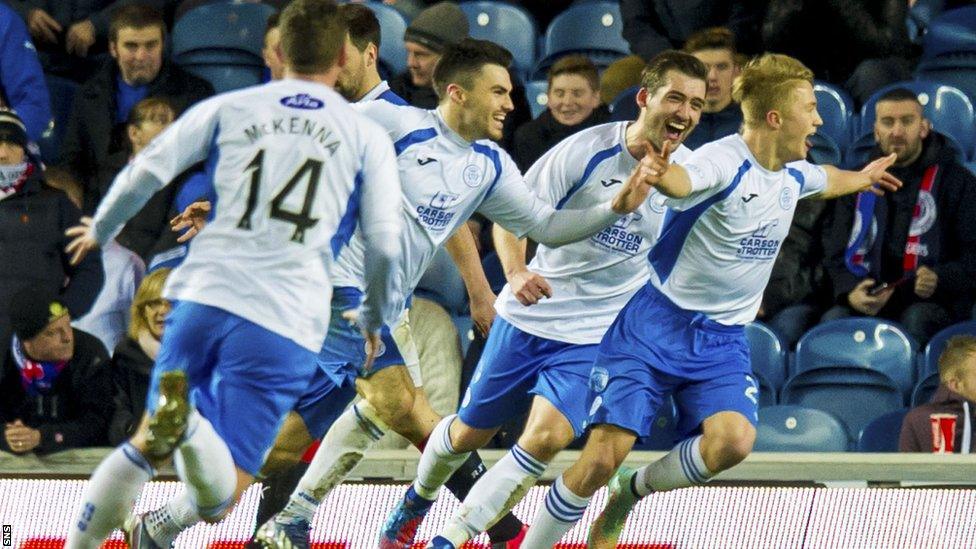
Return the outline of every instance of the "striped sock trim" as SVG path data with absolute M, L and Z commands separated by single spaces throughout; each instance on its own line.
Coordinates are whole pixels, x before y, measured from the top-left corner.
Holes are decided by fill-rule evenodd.
M 527 473 L 537 478 L 540 477 L 545 470 L 546 465 L 533 457 L 527 452 L 516 444 L 511 448 L 510 453 L 518 465 Z
M 574 505 L 566 501 L 565 497 L 559 493 L 559 489 L 557 484 L 553 484 L 550 489 L 545 501 L 546 507 L 549 513 L 558 520 L 565 523 L 573 523 L 579 520 L 583 515 L 587 505 L 580 506 Z
M 156 472 L 152 466 L 139 450 L 134 447 L 131 443 L 127 442 L 120 446 L 125 457 L 145 472 L 151 477 L 155 476 Z
M 707 482 L 709 476 L 707 471 L 702 471 L 698 468 L 693 454 L 696 450 L 694 442 L 701 437 L 696 437 L 679 443 L 679 456 L 682 469 L 686 477 L 691 481 L 697 484 L 703 484 Z
M 208 507 L 202 507 L 194 502 L 198 514 L 201 518 L 208 519 L 216 518 L 234 502 L 234 495 L 232 494 L 227 499 L 215 505 Z
M 373 422 L 363 415 L 361 413 L 357 405 L 353 405 L 353 410 L 357 418 L 358 423 L 367 430 L 367 435 L 374 441 L 378 441 L 383 437 L 384 433 Z

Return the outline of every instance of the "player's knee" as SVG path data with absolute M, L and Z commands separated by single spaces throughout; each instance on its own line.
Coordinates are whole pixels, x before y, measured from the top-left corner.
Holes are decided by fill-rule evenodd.
M 751 453 L 756 437 L 756 429 L 744 419 L 740 422 L 730 422 L 720 431 L 710 434 L 715 438 L 714 443 L 720 449 L 717 454 L 718 460 L 716 472 L 727 469 L 741 462 Z
M 464 452 L 475 451 L 485 446 L 491 439 L 497 431 L 497 429 L 480 429 L 467 425 L 459 418 L 457 418 L 451 423 L 450 434 L 451 445 L 456 453 Z
M 413 419 L 412 411 L 414 407 L 415 395 L 409 391 L 397 391 L 386 394 L 379 398 L 379 402 L 370 402 L 376 410 L 377 416 L 387 425 L 394 430 L 398 432 L 412 423 Z
M 563 449 L 573 441 L 574 435 L 571 429 L 567 430 L 561 426 L 549 424 L 543 425 L 529 425 L 520 437 L 518 441 L 519 446 L 526 450 L 534 457 L 544 462 L 549 462 Z

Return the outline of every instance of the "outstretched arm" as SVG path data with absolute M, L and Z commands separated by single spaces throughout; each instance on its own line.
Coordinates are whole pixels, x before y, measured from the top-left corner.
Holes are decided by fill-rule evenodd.
M 830 166 L 822 166 L 827 174 L 827 183 L 826 187 L 819 197 L 825 199 L 830 199 L 858 192 L 869 191 L 877 195 L 883 195 L 885 191 L 892 192 L 896 191 L 902 186 L 902 182 L 886 171 L 893 163 L 898 156 L 893 153 L 887 156 L 874 160 L 858 172 L 843 170 Z

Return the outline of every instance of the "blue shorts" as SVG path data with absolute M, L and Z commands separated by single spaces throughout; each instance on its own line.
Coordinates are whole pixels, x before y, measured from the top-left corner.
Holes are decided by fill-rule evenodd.
M 368 372 L 362 370 L 366 357 L 366 341 L 358 327 L 350 323 L 342 317 L 342 312 L 357 309 L 362 301 L 362 294 L 357 288 L 335 288 L 332 301 L 331 318 L 327 336 L 317 360 L 319 368 L 328 376 L 335 385 L 342 387 L 352 385 L 357 377 L 367 377 L 373 373 L 388 367 L 407 363 L 401 354 L 389 328 L 384 325 L 381 330 L 381 351 L 374 361 L 372 369 Z
M 302 419 L 310 435 L 315 439 L 321 439 L 349 404 L 356 397 L 356 390 L 354 384 L 338 385 L 321 368 L 316 368 L 311 381 L 295 407 L 295 411 Z
M 587 382 L 596 354 L 597 345 L 579 345 L 546 339 L 525 333 L 500 317 L 495 318 L 478 365 L 463 399 L 458 415 L 466 425 L 480 429 L 490 429 L 499 427 L 510 420 L 518 417 L 530 410 L 533 394 L 543 397 L 555 406 L 570 422 L 577 437 L 582 434 L 587 417 L 586 397 L 588 393 Z
M 749 350 L 743 327 L 722 325 L 701 314 L 679 308 L 649 283 L 635 294 L 619 314 L 599 345 L 598 355 L 590 376 L 590 396 L 589 425 L 607 423 L 627 429 L 641 436 L 649 435 L 651 422 L 668 394 L 673 392 L 678 410 L 678 434 L 684 438 L 698 430 L 702 421 L 718 412 L 729 411 L 739 412 L 755 425 L 757 421 L 758 384 L 752 375 Z
M 315 371 L 315 354 L 293 341 L 219 308 L 188 301 L 174 302 L 166 323 L 160 349 L 152 375 L 146 409 L 152 414 L 158 401 L 159 380 L 163 373 L 174 370 L 186 371 L 190 390 L 190 399 L 202 416 L 209 420 L 228 447 L 237 466 L 253 475 L 258 473 L 285 417 L 306 389 Z

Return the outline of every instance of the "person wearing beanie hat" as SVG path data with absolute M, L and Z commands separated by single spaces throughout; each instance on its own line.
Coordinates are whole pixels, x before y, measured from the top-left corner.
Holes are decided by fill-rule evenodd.
M 4 424 L 4 433 L 0 440 L 0 450 L 21 454 L 32 452 L 40 454 L 72 448 L 103 445 L 109 416 L 111 397 L 107 352 L 97 338 L 71 327 L 69 311 L 55 291 L 29 286 L 21 289 L 9 301 L 10 322 L 13 334 L 4 340 L 7 350 L 3 368 L 0 372 L 0 418 Z
M 392 79 L 390 85 L 394 92 L 413 106 L 430 109 L 437 106 L 438 100 L 432 86 L 433 71 L 445 48 L 468 36 L 469 26 L 467 18 L 455 2 L 445 1 L 433 5 L 420 12 L 412 21 L 405 32 L 403 38 L 407 54 L 408 70 Z
M 77 266 L 69 266 L 68 258 L 63 249 L 65 242 L 64 231 L 78 222 L 81 213 L 63 192 L 48 186 L 44 181 L 39 165 L 28 153 L 28 135 L 22 121 L 14 111 L 0 110 L 0 342 L 8 335 L 8 304 L 11 296 L 24 286 L 55 292 L 61 291 L 61 300 L 73 311 L 82 314 L 90 308 L 103 283 L 103 272 L 99 255 L 88 259 Z

